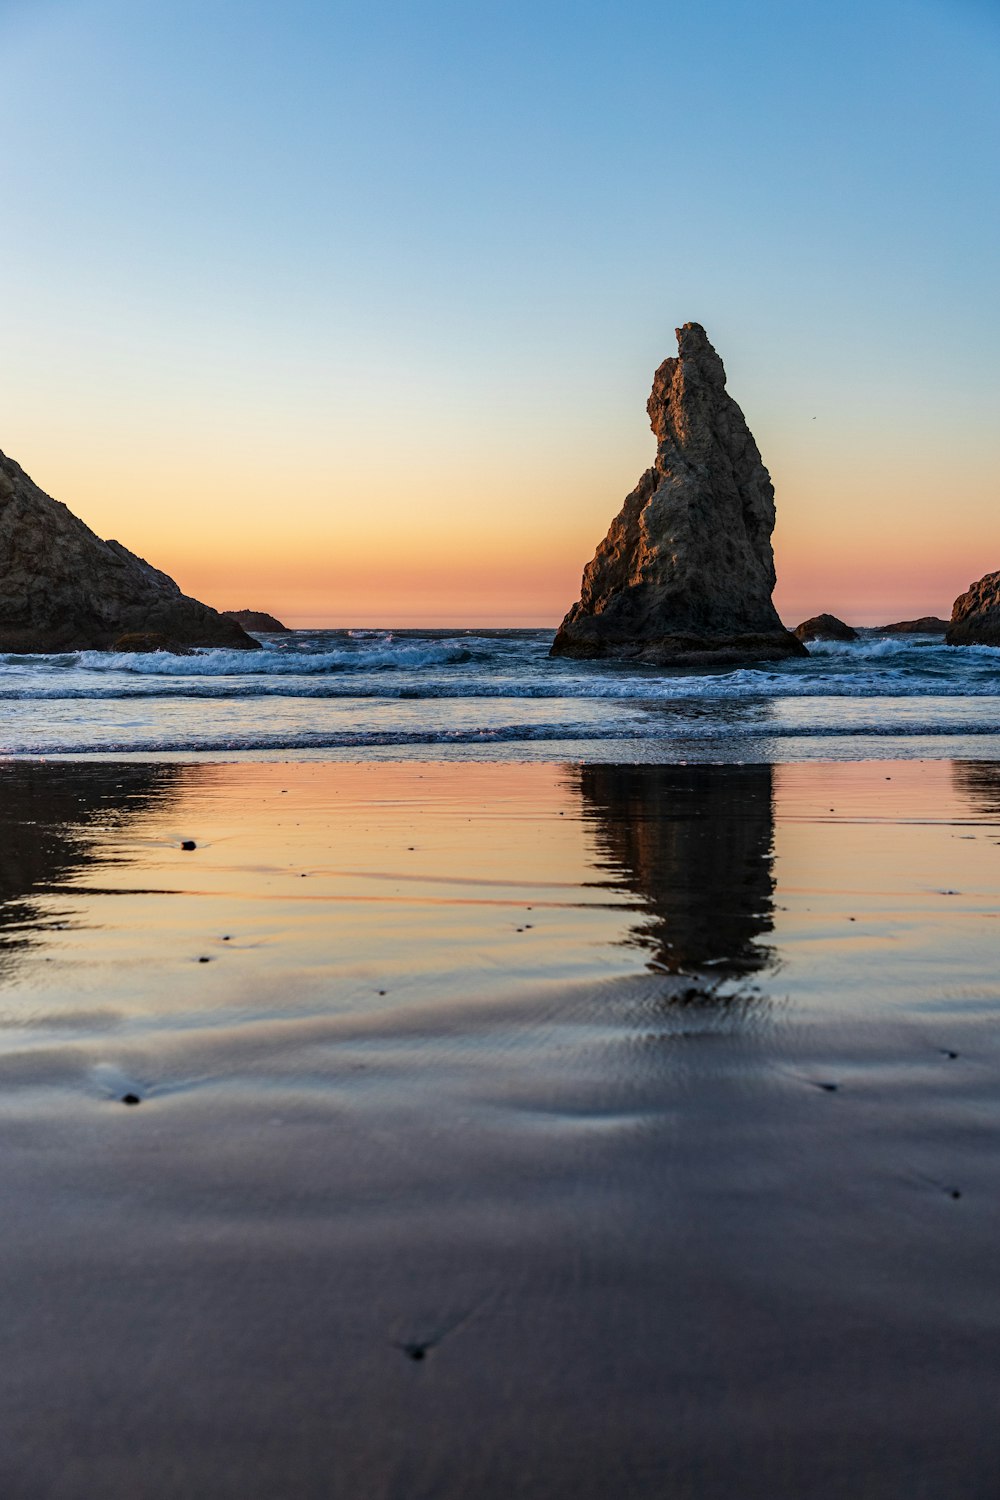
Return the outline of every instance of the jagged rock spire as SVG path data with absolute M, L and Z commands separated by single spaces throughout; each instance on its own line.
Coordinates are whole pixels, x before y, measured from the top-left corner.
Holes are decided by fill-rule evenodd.
M 555 655 L 628 659 L 671 665 L 743 661 L 805 654 L 805 647 L 782 625 L 771 600 L 775 579 L 771 535 L 776 517 L 771 479 L 738 405 L 727 393 L 724 366 L 700 324 L 688 323 L 676 331 L 679 355 L 665 360 L 655 374 L 647 409 L 658 444 L 655 465 L 641 477 L 584 572 L 580 599 L 566 615 L 551 649 Z

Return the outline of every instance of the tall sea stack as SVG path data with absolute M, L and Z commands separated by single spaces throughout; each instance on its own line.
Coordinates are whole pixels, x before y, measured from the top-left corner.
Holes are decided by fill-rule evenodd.
M 647 409 L 658 444 L 655 464 L 641 477 L 584 572 L 580 599 L 567 614 L 553 642 L 552 654 L 584 658 L 602 657 L 673 666 L 725 664 L 808 654 L 804 646 L 783 626 L 772 603 L 775 575 L 771 537 L 776 516 L 771 480 L 740 408 L 726 392 L 724 366 L 699 323 L 687 323 L 677 333 L 679 356 L 666 359 L 656 372 Z
M 183 593 L 171 578 L 115 541 L 103 541 L 63 504 L 44 493 L 14 461 L 0 453 L 0 652 L 39 653 L 112 648 L 120 637 L 132 637 L 131 645 L 178 647 L 206 646 L 256 650 L 261 648 L 236 622 Z

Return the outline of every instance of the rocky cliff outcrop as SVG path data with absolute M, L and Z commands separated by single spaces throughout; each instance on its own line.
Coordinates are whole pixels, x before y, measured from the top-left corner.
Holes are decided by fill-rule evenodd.
M 858 639 L 857 632 L 839 618 L 827 613 L 822 613 L 803 622 L 795 628 L 794 634 L 799 641 L 806 642 L 813 640 L 853 641 Z
M 236 621 L 244 630 L 262 633 L 291 633 L 289 628 L 268 612 L 245 609 L 243 610 L 227 610 L 221 612 L 224 618 Z
M 948 645 L 978 645 L 1000 646 L 1000 572 L 992 572 L 970 585 L 968 591 L 956 599 L 945 639 Z
M 677 331 L 679 357 L 666 359 L 657 371 L 647 409 L 658 445 L 655 463 L 639 480 L 584 573 L 580 599 L 566 615 L 552 646 L 552 655 L 611 658 L 680 666 L 749 661 L 807 654 L 804 646 L 782 624 L 771 601 L 775 578 L 771 537 L 776 516 L 771 480 L 740 409 L 726 391 L 724 366 L 699 323 L 689 323 Z
M 886 634 L 943 634 L 949 629 L 949 622 L 938 617 L 922 617 L 914 620 L 895 622 L 878 627 L 878 632 Z
M 112 648 L 120 637 L 131 635 L 159 636 L 166 645 L 261 649 L 236 622 L 223 618 L 217 611 L 185 595 L 168 575 L 159 571 L 115 541 L 103 541 L 64 505 L 42 492 L 14 461 L 0 453 L 0 652 L 44 652 Z

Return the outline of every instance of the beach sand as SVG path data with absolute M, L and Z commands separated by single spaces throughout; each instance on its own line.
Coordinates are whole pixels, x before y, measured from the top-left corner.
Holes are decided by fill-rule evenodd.
M 1000 765 L 933 762 L 738 766 L 7 763 L 0 774 L 0 1496 L 63 1500 L 108 1496 L 379 1500 L 820 1497 L 967 1500 L 999 1493 L 1000 1186 Z

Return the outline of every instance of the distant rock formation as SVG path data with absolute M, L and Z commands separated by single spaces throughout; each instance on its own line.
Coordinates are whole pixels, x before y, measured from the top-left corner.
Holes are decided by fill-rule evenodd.
M 928 616 L 914 620 L 897 622 L 877 627 L 879 633 L 886 634 L 943 634 L 949 629 L 949 622 L 938 617 Z
M 956 599 L 945 639 L 947 644 L 956 646 L 973 644 L 1000 646 L 1000 572 L 992 572 L 970 585 L 968 591 Z
M 289 628 L 267 612 L 245 609 L 243 610 L 226 610 L 221 612 L 223 617 L 235 621 L 245 630 L 261 633 L 292 633 Z
M 157 636 L 172 646 L 207 646 L 257 650 L 261 647 L 235 622 L 225 619 L 212 608 L 182 594 L 175 581 L 114 541 L 103 541 L 61 503 L 42 492 L 14 461 L 0 453 L 0 651 L 30 653 L 112 648 L 121 637 L 131 635 Z
M 580 599 L 565 617 L 552 645 L 553 656 L 601 657 L 677 666 L 740 662 L 807 654 L 804 646 L 782 624 L 771 601 L 775 580 L 771 535 L 776 517 L 771 480 L 739 407 L 726 392 L 724 366 L 700 325 L 691 322 L 676 330 L 680 357 L 666 359 L 657 371 L 647 409 L 658 446 L 655 465 L 643 475 L 584 571 Z
M 827 613 L 822 613 L 803 622 L 796 627 L 794 633 L 797 639 L 803 642 L 814 640 L 853 641 L 858 639 L 857 632 L 839 618 Z

